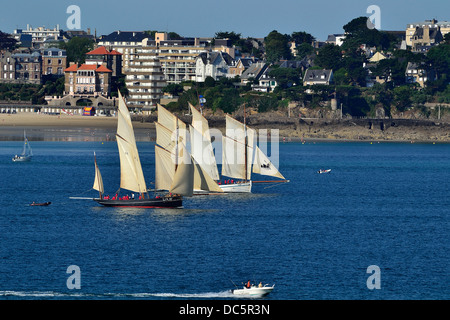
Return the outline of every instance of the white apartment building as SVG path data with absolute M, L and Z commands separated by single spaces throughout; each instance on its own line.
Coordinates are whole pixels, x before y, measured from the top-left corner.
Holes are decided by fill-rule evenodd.
M 163 95 L 162 90 L 166 85 L 166 82 L 157 53 L 157 48 L 153 46 L 143 46 L 145 47 L 135 49 L 134 57 L 126 68 L 124 72 L 126 76 L 125 81 L 129 94 L 127 101 L 128 106 L 137 108 L 145 114 L 149 112 L 156 107 Z

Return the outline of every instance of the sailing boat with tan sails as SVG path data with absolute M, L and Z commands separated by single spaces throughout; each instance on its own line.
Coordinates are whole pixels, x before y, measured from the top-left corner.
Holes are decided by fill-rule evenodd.
M 137 198 L 119 197 L 117 192 L 115 196 L 111 197 L 105 197 L 103 183 L 99 169 L 95 157 L 95 178 L 93 188 L 99 192 L 99 198 L 93 198 L 96 202 L 104 206 L 139 207 L 147 208 L 164 207 L 182 207 L 182 196 L 188 196 L 192 195 L 193 185 L 193 170 L 188 166 L 180 166 L 174 172 L 177 178 L 173 182 L 167 189 L 169 193 L 162 196 L 149 197 L 136 143 L 131 118 L 125 102 L 119 91 L 118 121 L 116 137 L 120 159 L 120 189 L 125 189 L 139 194 Z M 158 171 L 164 168 L 164 164 L 157 163 L 155 169 L 157 178 L 160 174 Z M 186 157 L 187 151 L 184 156 L 182 153 L 181 157 Z M 166 166 L 171 164 L 165 164 Z
M 167 190 L 169 186 L 176 181 L 176 171 L 180 166 L 191 165 L 193 172 L 193 194 L 204 193 L 208 194 L 215 193 L 224 193 L 211 176 L 210 172 L 203 165 L 201 161 L 197 161 L 192 148 L 192 140 L 191 143 L 191 153 L 188 152 L 186 148 L 187 125 L 177 117 L 162 106 L 158 104 L 158 120 L 155 124 L 157 138 L 155 148 L 156 175 L 155 186 L 156 190 Z M 200 136 L 200 140 L 195 138 L 200 133 L 191 125 L 190 130 L 191 139 L 195 139 L 195 141 L 202 141 Z
M 262 183 L 288 182 L 264 153 L 255 143 L 256 131 L 245 124 L 240 122 L 226 114 L 226 134 L 222 138 L 222 166 L 221 170 L 222 178 L 225 182 L 218 182 L 219 186 L 222 191 L 226 193 L 250 193 L 251 191 L 253 182 Z M 201 164 L 212 178 L 217 182 L 221 180 L 212 146 L 207 119 L 193 106 L 189 103 L 192 115 L 191 142 L 191 151 L 194 157 L 199 154 L 203 157 Z M 276 177 L 282 180 L 266 181 L 252 181 L 252 172 L 257 174 Z M 196 131 L 201 133 L 201 135 L 195 134 Z

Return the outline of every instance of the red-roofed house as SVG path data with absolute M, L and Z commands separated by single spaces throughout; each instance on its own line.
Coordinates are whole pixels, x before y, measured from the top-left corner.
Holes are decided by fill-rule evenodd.
M 86 64 L 93 64 L 97 65 L 102 64 L 107 68 L 112 71 L 112 77 L 116 77 L 122 75 L 122 54 L 114 50 L 108 51 L 105 46 L 101 46 L 87 53 L 86 54 Z
M 84 64 L 80 65 L 72 64 L 64 70 L 65 76 L 65 94 L 69 94 L 72 95 L 81 93 L 95 96 L 98 95 L 109 96 L 110 94 L 112 71 L 103 65 L 101 64 Z

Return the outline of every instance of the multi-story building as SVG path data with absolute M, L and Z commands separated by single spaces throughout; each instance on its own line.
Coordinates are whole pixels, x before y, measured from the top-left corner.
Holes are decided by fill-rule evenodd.
M 66 51 L 62 49 L 56 48 L 50 48 L 42 50 L 42 75 L 51 75 L 59 77 L 64 75 L 64 70 L 67 64 L 67 58 Z
M 427 20 L 419 22 L 413 23 L 408 24 L 406 28 L 406 44 L 412 47 L 413 45 L 414 38 L 419 36 L 416 31 L 420 28 L 422 29 L 426 28 L 433 31 L 439 29 L 440 32 L 443 38 L 446 34 L 450 32 L 450 21 L 439 21 L 435 19 L 431 20 Z M 429 30 L 428 32 L 424 35 L 428 34 Z
M 91 64 L 85 64 L 79 65 L 74 63 L 64 70 L 65 74 L 65 94 L 73 95 L 78 94 L 84 94 L 87 96 L 95 96 L 99 95 L 110 96 L 111 78 L 112 71 L 107 68 L 103 65 Z
M 158 52 L 157 47 L 149 45 L 147 41 L 142 48 L 137 48 L 134 54 L 134 58 L 130 61 L 130 65 L 125 70 L 126 77 L 125 81 L 129 94 L 127 101 L 129 107 L 135 107 L 144 113 L 147 113 L 156 107 L 163 95 L 162 90 L 166 85 L 166 81 L 161 66 L 158 56 Z
M 114 50 L 122 54 L 122 73 L 124 73 L 126 68 L 128 68 L 130 64 L 134 57 L 135 52 L 137 48 L 142 48 L 142 41 L 149 38 L 150 36 L 147 32 L 126 31 L 122 31 L 118 30 L 108 35 L 100 37 L 98 44 L 100 46 L 104 46 L 110 50 Z
M 43 27 L 33 28 L 29 24 L 25 30 L 21 29 L 14 30 L 13 35 L 16 39 L 22 34 L 32 35 L 32 42 L 34 47 L 39 47 L 49 40 L 63 40 L 63 32 L 57 24 L 55 28 L 50 29 Z
M 36 51 L 34 52 L 19 52 L 13 53 L 6 51 L 2 51 L 0 54 L 0 82 L 7 83 L 16 83 L 37 84 L 41 84 L 42 68 L 42 59 L 40 53 Z
M 200 53 L 209 51 L 207 41 L 202 41 L 198 38 L 186 38 L 175 40 L 168 39 L 167 33 L 155 33 L 155 44 L 157 47 L 162 69 L 168 83 L 180 83 L 184 81 L 196 81 L 196 60 Z
M 112 77 L 119 77 L 122 73 L 122 54 L 115 50 L 108 50 L 103 46 L 102 46 L 85 54 L 86 55 L 85 64 L 92 64 L 97 65 L 102 64 L 107 68 L 112 71 Z

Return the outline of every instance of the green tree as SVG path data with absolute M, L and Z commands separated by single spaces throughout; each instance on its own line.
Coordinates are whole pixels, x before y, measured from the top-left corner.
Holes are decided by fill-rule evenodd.
M 380 31 L 374 28 L 370 30 L 367 26 L 368 17 L 359 17 L 350 21 L 350 22 L 343 26 L 343 28 L 346 34 L 343 45 L 342 46 L 344 50 L 356 50 L 361 44 L 365 44 L 369 46 L 375 46 L 381 49 L 387 50 L 397 41 L 395 37 L 386 32 Z
M 94 46 L 94 41 L 90 39 L 81 37 L 75 37 L 71 39 L 66 43 L 60 43 L 60 48 L 66 50 L 67 56 L 67 62 L 73 62 L 81 64 L 85 62 L 85 56 L 87 52 L 93 50 Z
M 412 94 L 410 88 L 407 86 L 398 86 L 400 87 L 395 87 L 393 91 L 394 95 L 394 103 L 398 111 L 402 112 L 406 110 L 409 106 L 410 107 L 412 102 L 410 98 Z
M 172 83 L 170 84 L 169 84 L 165 87 L 164 87 L 162 91 L 170 94 L 174 96 L 179 96 L 183 91 L 183 86 L 179 84 Z
M 234 31 L 230 32 L 224 32 L 220 31 L 215 34 L 214 39 L 230 39 L 232 44 L 233 45 L 237 45 L 241 39 L 241 34 L 235 33 Z
M 314 49 L 311 44 L 305 42 L 298 45 L 296 46 L 295 51 L 296 49 L 296 54 L 295 58 L 298 60 L 302 60 L 304 58 L 308 55 L 313 53 L 314 51 Z
M 290 40 L 293 41 L 298 45 L 305 43 L 311 45 L 312 42 L 315 41 L 315 36 L 314 38 L 311 34 L 304 32 L 293 32 L 291 35 Z
M 289 40 L 289 36 L 282 34 L 275 30 L 271 31 L 264 39 L 266 52 L 266 58 L 269 63 L 273 63 L 282 59 L 287 59 L 287 60 L 291 59 L 291 52 L 288 45 Z
M 16 48 L 17 46 L 17 41 L 8 34 L 4 33 L 1 30 L 0 33 L 0 50 L 12 50 Z
M 283 89 L 287 88 L 293 85 L 293 84 L 297 84 L 298 85 L 300 81 L 300 72 L 302 72 L 298 69 L 286 68 L 278 68 L 280 67 L 272 69 L 269 71 L 269 76 L 274 77 L 277 82 L 278 86 Z
M 316 65 L 322 67 L 320 68 L 337 70 L 343 66 L 342 53 L 340 47 L 333 44 L 327 44 L 320 49 L 314 61 Z
M 435 69 L 440 79 L 450 79 L 450 43 L 444 43 L 430 49 L 427 55 L 428 58 Z

